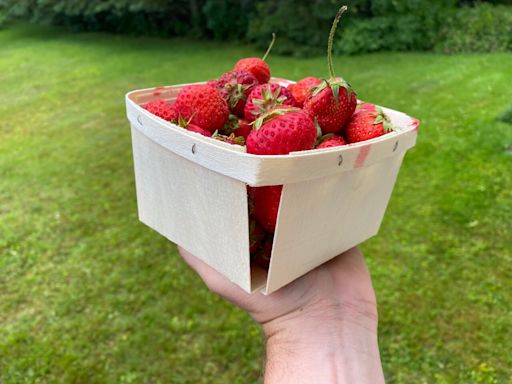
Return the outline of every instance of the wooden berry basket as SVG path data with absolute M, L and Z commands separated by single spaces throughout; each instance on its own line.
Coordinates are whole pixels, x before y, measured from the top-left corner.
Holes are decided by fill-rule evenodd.
M 259 156 L 245 153 L 245 148 L 211 139 L 186 130 L 153 115 L 141 107 L 154 98 L 162 98 L 172 103 L 183 85 L 136 90 L 126 95 L 127 114 L 131 127 L 139 219 L 144 223 L 169 239 L 185 248 L 248 292 L 260 290 L 267 294 L 275 291 L 335 256 L 377 234 L 399 170 L 406 151 L 415 145 L 419 121 L 402 113 L 384 108 L 396 130 L 383 136 L 368 141 L 338 147 L 298 152 L 287 155 Z M 247 186 L 282 185 L 283 187 L 269 270 L 266 271 L 250 263 L 249 244 Z M 292 82 L 274 77 L 271 82 L 287 85 Z

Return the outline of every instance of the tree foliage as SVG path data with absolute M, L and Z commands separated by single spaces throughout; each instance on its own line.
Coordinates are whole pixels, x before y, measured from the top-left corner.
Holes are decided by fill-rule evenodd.
M 134 0 L 0 0 L 0 22 L 11 19 L 21 19 L 35 22 L 61 25 L 75 31 L 96 31 L 163 36 L 187 36 L 225 40 L 251 41 L 262 49 L 267 46 L 272 32 L 276 32 L 278 39 L 274 49 L 276 53 L 298 56 L 305 56 L 324 53 L 327 36 L 333 16 L 340 5 L 339 1 L 331 0 Z M 335 48 L 339 52 L 353 54 L 389 50 L 428 50 L 435 49 L 445 52 L 453 52 L 511 50 L 510 37 L 510 15 L 512 11 L 509 0 L 490 0 L 485 2 L 470 0 L 346 0 L 350 11 L 341 22 Z

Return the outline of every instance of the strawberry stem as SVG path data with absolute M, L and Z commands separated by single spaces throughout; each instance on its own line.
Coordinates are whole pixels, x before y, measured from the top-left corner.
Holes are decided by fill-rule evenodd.
M 335 78 L 332 54 L 333 46 L 333 42 L 338 23 L 342 15 L 348 8 L 345 4 L 338 11 L 335 17 L 329 34 L 328 41 L 327 55 L 328 67 L 328 71 L 331 79 Z
M 263 61 L 265 61 L 270 52 L 271 51 L 276 39 L 276 35 L 273 31 L 272 35 L 272 39 L 269 46 L 268 46 L 267 50 L 262 58 Z

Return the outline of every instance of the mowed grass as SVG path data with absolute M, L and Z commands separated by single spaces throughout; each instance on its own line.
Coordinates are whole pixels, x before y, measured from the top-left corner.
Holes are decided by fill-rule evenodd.
M 247 47 L 179 40 L 142 39 L 94 34 L 69 34 L 49 28 L 18 26 L 0 32 L 0 383 L 259 383 L 264 350 L 261 332 L 248 316 L 211 294 L 178 256 L 174 245 L 137 221 L 129 128 L 124 109 L 124 94 L 132 89 L 210 79 L 231 68 L 238 57 L 262 54 Z M 379 235 L 363 245 L 379 300 L 381 352 L 388 383 L 512 383 L 512 293 L 512 126 L 496 119 L 512 106 L 512 54 L 453 56 L 390 53 L 336 58 L 336 70 L 351 82 L 361 98 L 409 113 L 423 121 L 417 146 L 406 157 Z M 326 75 L 324 58 L 302 60 L 273 56 L 268 59 L 274 75 L 296 79 L 309 75 Z

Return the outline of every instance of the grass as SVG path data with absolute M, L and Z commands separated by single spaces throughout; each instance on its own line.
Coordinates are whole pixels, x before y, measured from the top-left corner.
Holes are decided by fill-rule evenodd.
M 0 31 L 0 310 L 0 383 L 259 383 L 263 349 L 262 335 L 248 316 L 207 291 L 198 277 L 183 264 L 173 245 L 137 221 L 129 130 L 124 109 L 124 93 L 133 89 L 212 78 L 229 69 L 238 57 L 259 54 L 248 48 L 224 44 L 86 34 L 69 35 L 58 30 L 39 27 L 19 26 Z M 423 120 L 417 147 L 407 155 L 379 235 L 362 245 L 371 269 L 380 307 L 380 344 L 388 383 L 512 383 L 510 344 L 512 337 L 512 236 L 511 128 L 496 118 L 511 105 L 512 54 L 452 56 L 392 53 L 336 58 L 336 66 L 365 99 L 406 112 Z M 310 74 L 326 75 L 324 58 L 302 60 L 273 56 L 269 60 L 274 75 L 297 79 Z

